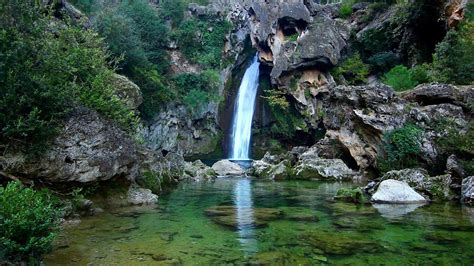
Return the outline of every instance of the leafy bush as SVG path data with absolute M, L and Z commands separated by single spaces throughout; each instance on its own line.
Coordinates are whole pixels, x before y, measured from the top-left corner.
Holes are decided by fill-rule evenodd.
M 432 77 L 435 81 L 442 82 L 465 85 L 470 84 L 474 84 L 474 72 L 472 71 L 474 68 L 474 21 L 469 21 L 469 20 L 461 26 L 459 30 L 455 30 L 453 29 L 449 31 L 443 41 L 436 46 L 436 50 L 433 56 L 432 71 L 433 72 Z
M 337 81 L 341 82 L 341 77 L 350 85 L 358 85 L 366 83 L 369 72 L 369 68 L 368 65 L 364 64 L 359 54 L 356 54 L 346 60 L 341 64 L 331 71 L 333 75 Z
M 454 154 L 459 158 L 468 175 L 469 176 L 474 174 L 474 123 L 470 123 L 468 128 L 466 132 L 461 132 L 450 127 L 446 128 L 448 132 L 447 135 L 437 140 L 437 142 L 442 152 L 447 156 Z
M 221 67 L 225 35 L 231 30 L 231 24 L 224 20 L 219 19 L 203 18 L 197 19 L 193 18 L 183 22 L 177 30 L 174 36 L 178 43 L 182 52 L 191 62 L 200 64 L 206 68 L 217 68 Z
M 270 133 L 274 135 L 281 136 L 287 138 L 293 138 L 296 132 L 299 130 L 306 132 L 308 131 L 307 126 L 303 118 L 290 104 L 284 95 L 275 90 L 269 89 L 264 91 L 265 94 L 262 98 L 266 100 L 269 107 L 275 122 L 270 128 Z
M 196 112 L 200 110 L 209 102 L 212 101 L 217 100 L 219 81 L 219 76 L 217 72 L 213 70 L 206 70 L 199 74 L 189 73 L 185 73 L 177 75 L 173 80 L 173 83 L 177 91 L 179 91 L 181 95 L 185 95 L 183 101 L 190 110 Z
M 123 128 L 132 130 L 138 119 L 116 95 L 110 81 L 114 72 L 110 65 L 115 63 L 109 61 L 110 56 L 102 40 L 93 32 L 67 22 L 51 23 L 52 19 L 44 8 L 33 0 L 16 3 L 8 1 L 0 6 L 0 88 L 0 142 L 14 142 L 28 148 L 36 149 L 44 144 L 57 132 L 62 119 L 75 104 L 81 103 L 120 123 Z
M 418 85 L 422 83 L 426 83 L 431 81 L 429 74 L 428 65 L 424 64 L 422 65 L 418 65 L 410 69 L 402 65 L 398 65 L 385 74 L 383 78 L 383 82 L 393 87 L 397 91 L 402 91 L 411 89 Z
M 423 130 L 416 126 L 411 124 L 408 124 L 401 128 L 388 132 L 383 135 L 383 148 L 385 152 L 385 156 L 378 157 L 377 164 L 381 171 L 386 172 L 392 170 L 414 167 L 418 165 L 418 157 L 421 152 L 421 143 L 423 132 Z
M 413 81 L 411 77 L 410 70 L 404 66 L 402 65 L 398 65 L 390 70 L 389 72 L 384 75 L 383 82 L 391 86 L 397 91 L 402 91 L 411 89 L 415 86 L 415 82 Z
M 345 1 L 341 6 L 339 10 L 339 16 L 342 18 L 347 18 L 351 16 L 352 14 L 352 9 L 353 1 Z
M 57 202 L 47 190 L 37 191 L 32 189 L 23 187 L 19 182 L 9 182 L 5 188 L 0 187 L 0 263 L 7 261 L 15 263 L 22 261 L 34 266 L 38 260 L 52 249 L 52 242 L 55 236 L 55 231 L 59 222 L 60 212 Z
M 367 61 L 367 62 L 370 66 L 371 72 L 374 73 L 384 73 L 388 71 L 400 63 L 400 59 L 399 58 L 395 53 L 390 51 L 391 52 L 381 52 L 374 55 L 370 57 Z
M 173 26 L 178 26 L 184 19 L 184 14 L 186 6 L 186 5 L 187 4 L 180 0 L 163 0 L 161 4 L 161 11 L 163 18 L 167 19 L 172 21 Z

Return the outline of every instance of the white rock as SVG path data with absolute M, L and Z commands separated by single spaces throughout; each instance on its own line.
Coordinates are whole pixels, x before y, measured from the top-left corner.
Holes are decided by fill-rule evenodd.
M 216 162 L 212 167 L 212 169 L 220 176 L 240 176 L 244 175 L 244 171 L 241 166 L 228 160 L 223 160 Z
M 379 186 L 376 193 L 372 197 L 372 201 L 376 202 L 385 203 L 417 203 L 426 202 L 426 199 L 410 187 L 406 182 L 390 179 L 382 182 Z

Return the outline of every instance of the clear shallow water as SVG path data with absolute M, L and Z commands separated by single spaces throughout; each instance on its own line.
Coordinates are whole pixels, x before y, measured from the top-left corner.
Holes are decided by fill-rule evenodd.
M 370 265 L 474 265 L 474 210 L 451 204 L 435 204 L 423 206 L 358 206 L 351 204 L 333 202 L 329 200 L 340 187 L 351 186 L 350 184 L 303 181 L 268 182 L 243 179 L 219 179 L 214 182 L 184 183 L 168 195 L 161 197 L 158 208 L 126 208 L 111 210 L 95 217 L 85 218 L 79 226 L 67 228 L 59 239 L 54 252 L 45 259 L 46 265 L 84 265 L 91 263 L 98 265 L 239 265 L 245 264 L 302 265 L 326 264 Z

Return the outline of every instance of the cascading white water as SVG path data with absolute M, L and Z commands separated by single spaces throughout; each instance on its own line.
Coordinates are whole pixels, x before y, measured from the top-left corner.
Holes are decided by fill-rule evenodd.
M 247 69 L 242 80 L 239 90 L 237 99 L 234 110 L 234 118 L 232 126 L 232 138 L 230 158 L 236 160 L 245 160 L 249 159 L 249 154 L 251 134 L 252 123 L 255 105 L 255 101 L 259 83 L 259 65 L 257 54 L 250 65 Z

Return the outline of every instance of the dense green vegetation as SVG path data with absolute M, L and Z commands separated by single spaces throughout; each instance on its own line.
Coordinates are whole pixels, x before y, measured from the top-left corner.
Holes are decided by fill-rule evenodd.
M 424 131 L 417 126 L 410 124 L 405 125 L 405 126 L 386 133 L 383 136 L 383 149 L 386 155 L 378 157 L 377 165 L 381 171 L 385 172 L 387 171 L 408 168 L 418 166 L 418 157 L 421 152 L 421 139 Z
M 37 265 L 37 260 L 47 253 L 52 250 L 52 244 L 59 221 L 60 213 L 60 208 L 58 208 L 58 202 L 47 190 L 37 191 L 22 186 L 20 182 L 10 182 L 4 187 L 0 187 L 0 264 L 7 261 L 14 263 L 24 262 L 30 265 Z
M 63 118 L 78 103 L 85 105 L 118 122 L 124 129 L 133 130 L 137 120 L 134 113 L 116 96 L 115 89 L 110 82 L 113 77 L 115 64 L 111 59 L 101 38 L 93 31 L 84 29 L 68 20 L 52 23 L 52 18 L 48 11 L 32 0 L 17 3 L 3 2 L 0 7 L 0 83 L 0 143 L 14 143 L 36 150 L 57 132 Z
M 374 1 L 366 12 L 368 21 L 372 20 L 376 14 L 381 12 L 390 5 L 397 4 L 397 11 L 393 19 L 381 27 L 367 30 L 360 36 L 354 39 L 354 46 L 355 50 L 351 56 L 333 71 L 336 75 L 336 81 L 343 82 L 338 77 L 342 73 L 354 77 L 356 71 L 351 68 L 356 62 L 360 67 L 364 64 L 369 64 L 370 72 L 361 71 L 364 75 L 373 74 L 381 77 L 384 82 L 400 91 L 411 89 L 420 83 L 431 82 L 441 82 L 457 84 L 472 84 L 474 80 L 474 75 L 471 71 L 474 67 L 474 29 L 473 10 L 474 4 L 468 4 L 464 21 L 455 28 L 449 30 L 444 39 L 436 45 L 436 48 L 431 48 L 428 43 L 433 40 L 425 40 L 419 39 L 420 43 L 404 43 L 401 29 L 422 30 L 418 28 L 420 22 L 428 23 L 426 6 L 423 1 L 412 3 L 401 1 Z M 343 1 L 340 12 L 342 17 L 348 17 L 352 12 L 352 5 L 358 1 Z M 361 82 L 365 79 L 353 78 L 346 79 L 347 84 L 356 84 Z M 438 38 L 437 36 L 428 34 L 425 38 Z M 427 53 L 433 51 L 433 55 Z
M 182 0 L 166 0 L 155 6 L 150 4 L 145 0 L 112 2 L 113 1 L 83 0 L 76 0 L 78 6 L 87 12 L 92 19 L 94 27 L 105 39 L 115 57 L 124 56 L 119 71 L 132 79 L 142 90 L 144 97 L 144 102 L 140 108 L 143 117 L 149 119 L 165 105 L 171 103 L 183 103 L 190 107 L 190 111 L 197 111 L 205 102 L 215 98 L 209 96 L 217 93 L 217 87 L 213 81 L 206 89 L 194 87 L 192 83 L 181 82 L 175 85 L 174 81 L 180 81 L 181 77 L 174 77 L 170 70 L 168 51 L 168 46 L 171 41 L 176 41 L 179 49 L 188 61 L 197 65 L 204 70 L 217 70 L 221 68 L 225 35 L 231 30 L 231 24 L 220 17 L 185 18 L 185 11 L 190 1 Z M 203 73 L 193 74 L 197 79 L 204 80 L 209 79 L 205 71 Z M 171 22 L 171 27 L 167 26 L 167 21 Z M 208 1 L 199 1 L 201 5 Z
M 444 126 L 447 131 L 446 135 L 438 140 L 438 144 L 441 148 L 441 152 L 448 156 L 452 154 L 456 155 L 460 161 L 468 177 L 474 174 L 474 123 L 470 123 L 468 128 L 466 132 L 460 132 L 459 130 L 455 130 L 454 127 L 450 127 L 449 124 Z
M 369 74 L 369 69 L 368 65 L 363 62 L 359 54 L 354 54 L 353 56 L 348 58 L 335 68 L 333 69 L 332 73 L 335 78 L 338 82 L 345 82 L 350 85 L 359 85 L 363 84 L 367 82 L 367 78 Z

